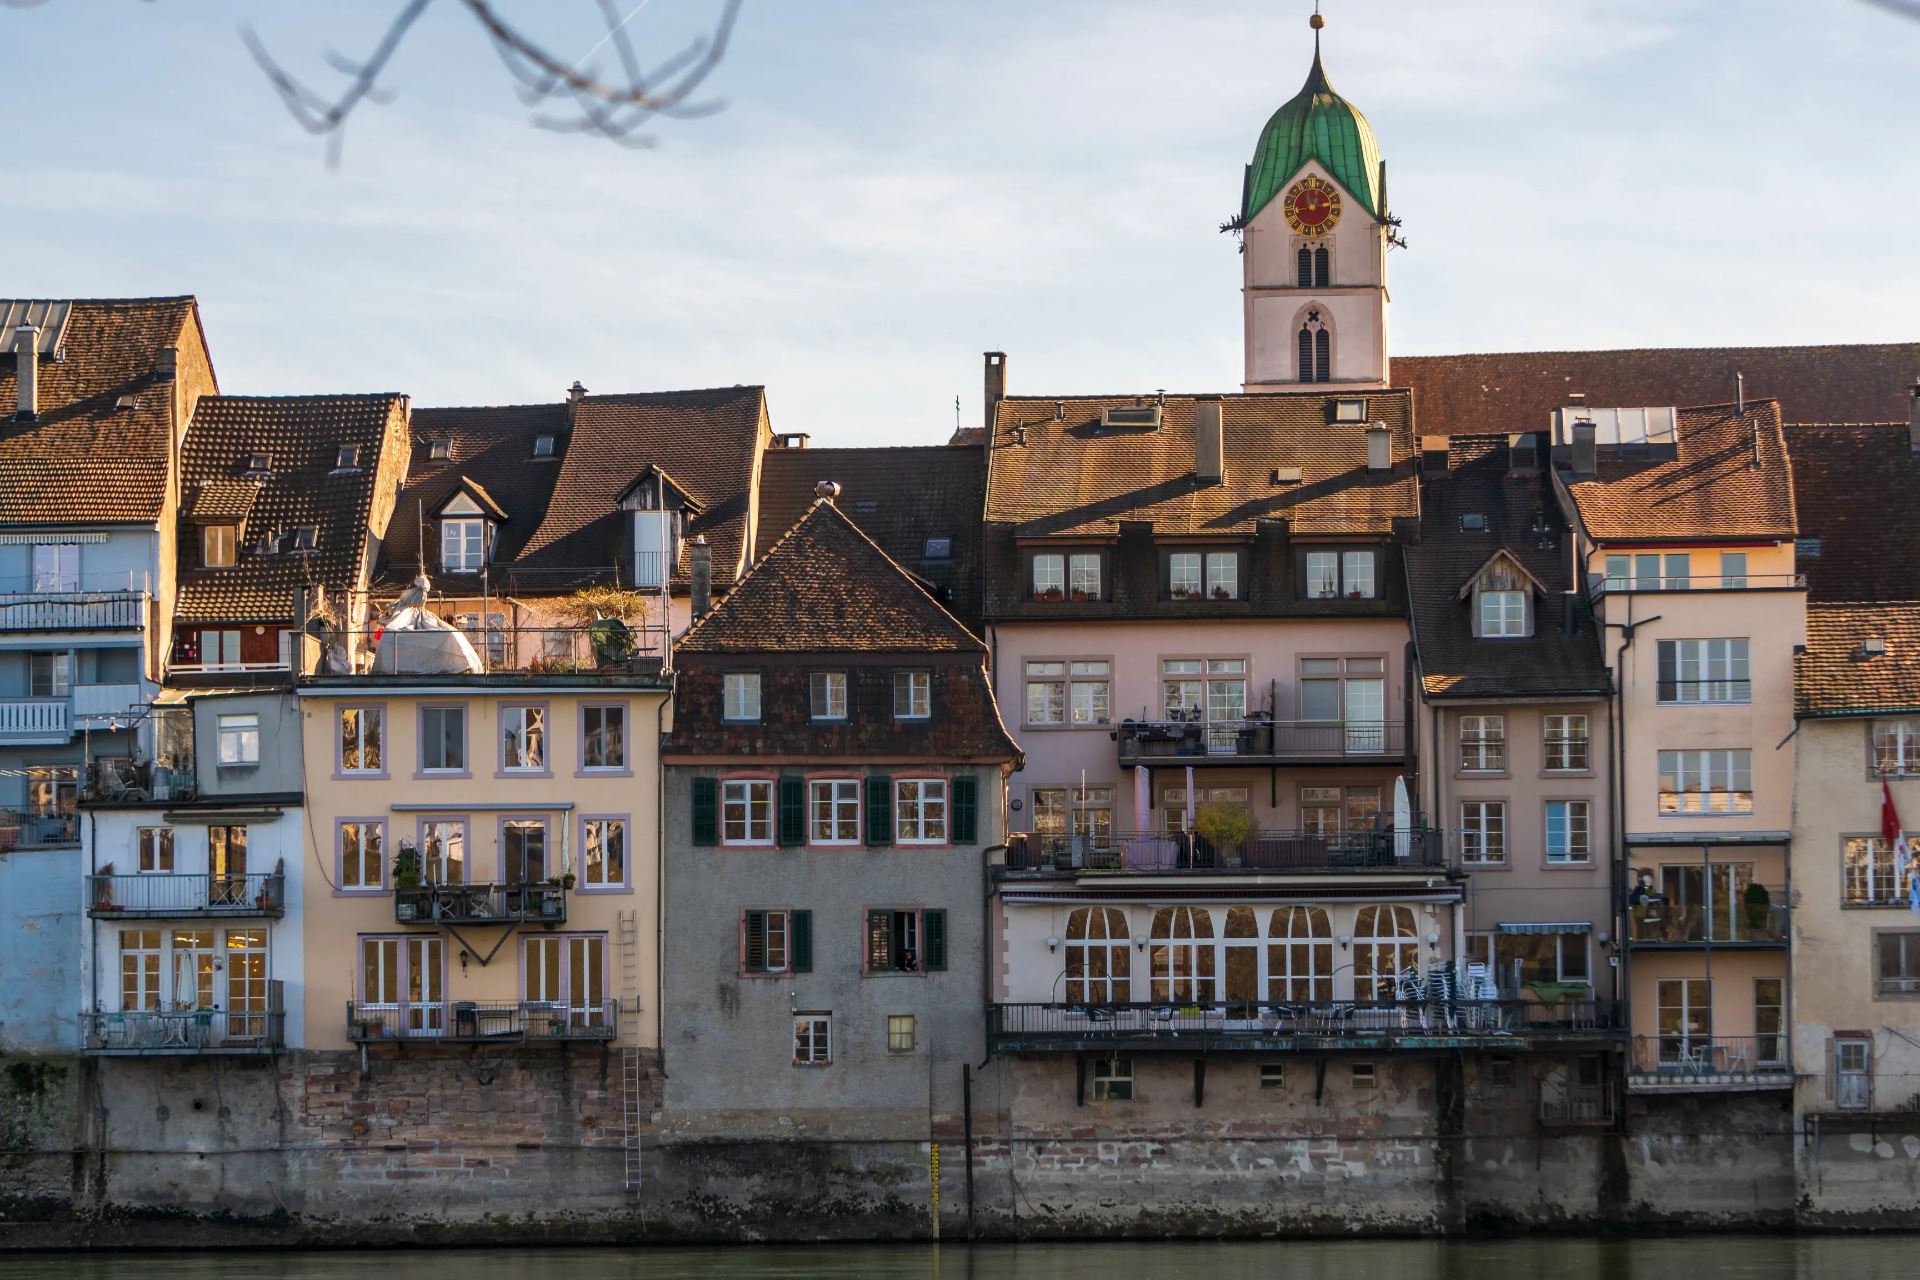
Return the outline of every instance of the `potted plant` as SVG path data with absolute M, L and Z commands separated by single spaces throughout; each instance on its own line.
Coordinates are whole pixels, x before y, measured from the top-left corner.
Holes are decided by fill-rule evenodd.
M 1230 600 L 1233 598 L 1231 592 L 1224 586 L 1216 585 L 1212 590 L 1212 598 L 1215 600 Z
M 1748 936 L 1757 939 L 1765 938 L 1770 932 L 1771 918 L 1770 893 L 1765 886 L 1757 882 L 1751 882 L 1743 892 L 1743 904 Z
M 566 890 L 571 891 L 574 889 L 576 882 L 576 874 L 569 870 L 560 877 L 561 886 Z
M 1195 819 L 1195 833 L 1212 845 L 1217 854 L 1226 850 L 1244 850 L 1252 835 L 1252 820 L 1249 811 L 1238 806 L 1210 801 L 1201 808 Z
M 397 891 L 402 891 L 403 897 L 407 896 L 404 891 L 416 889 L 423 884 L 423 870 L 421 858 L 415 845 L 411 840 L 401 839 L 392 866 L 393 883 Z M 402 901 L 397 904 L 397 913 L 401 919 L 413 919 L 419 906 L 416 901 Z

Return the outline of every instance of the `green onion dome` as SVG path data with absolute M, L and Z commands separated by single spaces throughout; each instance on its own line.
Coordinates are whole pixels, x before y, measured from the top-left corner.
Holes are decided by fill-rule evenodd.
M 1243 195 L 1242 224 L 1249 222 L 1262 208 L 1283 191 L 1308 159 L 1318 160 L 1335 180 L 1374 217 L 1382 215 L 1382 170 L 1375 136 L 1364 116 L 1330 87 L 1322 65 L 1316 32 L 1315 56 L 1310 73 L 1301 91 L 1270 118 L 1261 135 L 1252 163 L 1247 166 Z

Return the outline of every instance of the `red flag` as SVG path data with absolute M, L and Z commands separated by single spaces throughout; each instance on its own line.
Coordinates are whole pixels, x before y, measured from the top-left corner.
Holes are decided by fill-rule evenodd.
M 1892 849 L 1898 852 L 1904 847 L 1903 828 L 1891 795 L 1889 784 L 1883 779 L 1883 801 L 1881 817 L 1882 835 Z

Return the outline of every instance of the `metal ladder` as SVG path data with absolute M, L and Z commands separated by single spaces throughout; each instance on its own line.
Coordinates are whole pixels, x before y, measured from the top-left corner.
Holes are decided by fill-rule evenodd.
M 633 1041 L 638 1039 L 637 1015 L 640 1011 L 638 967 L 638 943 L 637 910 L 626 910 L 618 914 L 618 938 L 621 972 L 620 1012 L 630 1020 L 621 1050 L 621 1076 L 623 1091 L 623 1134 L 622 1139 L 625 1189 L 629 1195 L 637 1195 L 642 1187 L 640 1097 L 641 1071 L 640 1048 Z

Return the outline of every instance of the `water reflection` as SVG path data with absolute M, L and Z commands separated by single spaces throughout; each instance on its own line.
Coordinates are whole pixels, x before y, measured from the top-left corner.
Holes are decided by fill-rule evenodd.
M 1239 1280 L 1623 1280 L 1806 1280 L 1842 1274 L 1849 1280 L 1906 1280 L 1920 1270 L 1920 1236 L 1863 1238 L 1705 1237 L 1635 1241 L 1567 1239 L 1450 1243 L 1424 1241 L 1033 1244 L 1015 1245 L 731 1247 L 725 1248 L 454 1250 L 13 1257 L 0 1260 L 0 1280 L 197 1277 L 219 1280 L 311 1280 L 349 1274 L 357 1280 L 523 1280 L 551 1276 L 577 1280 L 653 1280 L 657 1277 L 725 1277 L 729 1280 L 830 1277 L 930 1280 L 1149 1280 Z

